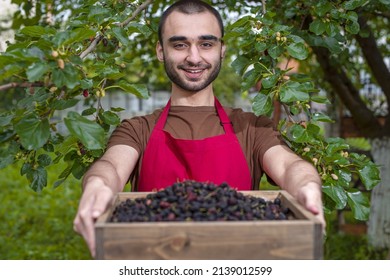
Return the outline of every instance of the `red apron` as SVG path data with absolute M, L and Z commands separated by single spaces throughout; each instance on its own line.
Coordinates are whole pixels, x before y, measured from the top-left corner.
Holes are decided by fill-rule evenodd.
M 245 157 L 238 140 L 235 134 L 230 120 L 218 100 L 215 97 L 215 106 L 222 125 L 226 134 L 224 134 L 198 140 L 177 139 L 173 137 L 167 132 L 163 130 L 167 119 L 170 106 L 170 100 L 169 100 L 153 130 L 144 152 L 137 191 L 154 191 L 159 190 L 171 185 L 176 182 L 188 179 L 194 180 L 200 182 L 211 182 L 217 184 L 225 182 L 238 190 L 251 190 L 252 186 L 250 171 Z

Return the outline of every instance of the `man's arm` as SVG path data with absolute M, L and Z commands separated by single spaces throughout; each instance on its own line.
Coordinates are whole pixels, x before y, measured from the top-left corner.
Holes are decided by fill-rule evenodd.
M 95 256 L 95 243 L 94 222 L 111 204 L 115 194 L 122 191 L 129 177 L 135 166 L 139 156 L 138 152 L 132 147 L 125 145 L 117 145 L 108 149 L 102 157 L 93 164 L 84 176 L 82 181 L 83 193 L 79 205 L 78 211 L 74 220 L 74 229 L 83 236 L 91 252 L 92 256 Z
M 325 221 L 323 213 L 322 196 L 322 191 L 321 189 L 322 183 L 318 173 L 314 166 L 301 158 L 287 147 L 281 145 L 277 145 L 267 150 L 263 158 L 263 169 L 273 180 L 278 186 L 287 191 L 293 196 L 308 210 L 317 216 L 325 230 Z

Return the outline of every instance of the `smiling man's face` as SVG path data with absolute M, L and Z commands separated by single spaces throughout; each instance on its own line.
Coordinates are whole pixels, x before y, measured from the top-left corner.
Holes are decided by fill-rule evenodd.
M 225 47 L 220 39 L 222 35 L 217 20 L 213 14 L 206 12 L 188 15 L 176 11 L 169 15 L 163 28 L 162 36 L 163 40 L 163 46 L 159 43 L 156 49 L 159 60 L 163 61 L 167 75 L 174 84 L 184 90 L 191 92 L 197 92 L 209 87 L 218 75 L 220 70 L 222 61 L 225 51 Z

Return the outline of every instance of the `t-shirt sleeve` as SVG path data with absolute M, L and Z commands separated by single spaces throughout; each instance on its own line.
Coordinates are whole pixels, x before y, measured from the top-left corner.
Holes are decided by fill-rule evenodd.
M 279 132 L 276 128 L 272 120 L 267 117 L 261 116 L 257 117 L 255 125 L 256 126 L 255 139 L 255 143 L 254 148 L 257 153 L 259 162 L 262 167 L 263 165 L 263 157 L 266 151 L 270 148 L 277 145 L 286 145 L 286 144 Z
M 107 148 L 117 145 L 127 145 L 132 147 L 137 150 L 140 155 L 143 150 L 145 145 L 144 139 L 149 137 L 150 133 L 149 132 L 149 128 L 148 123 L 146 119 L 142 117 L 134 117 L 134 118 L 123 120 L 119 126 L 114 130 L 110 137 L 108 141 Z

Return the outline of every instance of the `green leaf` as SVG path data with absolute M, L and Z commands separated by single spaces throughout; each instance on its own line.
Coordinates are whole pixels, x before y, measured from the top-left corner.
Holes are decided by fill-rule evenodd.
M 61 173 L 58 177 L 60 179 L 65 179 L 71 174 L 72 166 L 69 164 Z
M 18 104 L 19 107 L 25 107 L 30 109 L 35 106 L 35 102 L 39 104 L 43 104 L 44 102 L 46 105 L 46 101 L 50 98 L 50 94 L 48 92 L 47 93 L 45 88 L 38 88 L 33 95 L 28 95 L 24 98 L 19 101 Z
M 47 186 L 47 172 L 43 167 L 39 167 L 35 170 L 33 170 L 28 173 L 27 172 L 27 177 L 31 183 L 30 182 L 30 186 L 34 191 L 38 192 L 41 192 L 43 188 Z
M 309 136 L 307 133 L 306 129 L 300 125 L 296 124 L 293 124 L 288 131 L 289 137 L 290 135 L 290 140 L 291 140 L 297 143 L 303 143 L 308 142 L 309 138 Z
M 329 117 L 330 116 L 323 114 L 325 113 L 317 112 L 312 115 L 312 120 L 315 121 L 325 122 L 332 123 L 335 121 L 333 120 Z
M 8 65 L 6 66 L 0 66 L 4 68 L 1 70 L 0 71 L 0 80 L 4 80 L 6 79 L 22 72 L 26 69 L 20 65 Z
M 325 45 L 332 53 L 337 54 L 341 53 L 342 49 L 340 46 L 340 42 L 338 41 L 334 38 L 330 37 L 325 37 L 324 40 Z
M 298 101 L 308 101 L 310 97 L 309 98 L 309 94 L 300 90 L 299 91 L 300 84 L 296 82 L 288 82 L 281 86 L 280 93 L 280 98 L 281 102 L 286 103 L 288 103 Z
M 322 21 L 322 19 L 316 19 L 310 24 L 309 29 L 309 30 L 317 35 L 319 35 L 323 34 L 326 30 L 326 26 L 325 22 Z
M 10 112 L 5 112 L 0 114 L 0 127 L 4 127 L 10 124 L 11 124 L 12 119 L 14 118 L 14 114 Z
M 28 27 L 24 27 L 21 31 L 20 29 L 20 33 L 33 37 L 41 37 L 42 35 L 49 34 L 55 34 L 56 32 L 54 29 L 50 28 L 46 28 L 39 26 L 26 26 Z
M 328 1 L 319 1 L 315 7 L 315 12 L 321 17 L 326 15 L 332 8 L 332 4 Z
M 135 95 L 140 98 L 147 99 L 149 96 L 149 91 L 146 85 L 140 84 L 131 84 L 126 81 L 122 80 L 120 81 L 114 85 L 107 88 L 105 89 L 117 87 L 122 89 L 123 90 L 128 93 L 131 93 Z
M 261 94 L 263 93 L 258 93 L 254 99 L 252 107 L 254 112 L 257 116 L 264 115 L 269 115 L 273 108 L 272 105 L 272 99 L 269 95 Z
M 70 99 L 68 100 L 56 100 L 52 103 L 50 105 L 51 108 L 58 110 L 62 110 L 73 107 L 81 100 L 75 99 Z
M 117 39 L 125 46 L 130 44 L 130 42 L 127 34 L 124 30 L 123 28 L 119 27 L 114 27 L 111 29 Z
M 86 39 L 88 39 L 96 35 L 96 33 L 94 30 L 86 28 L 78 28 L 71 31 L 70 30 L 69 36 L 67 39 L 62 42 L 62 45 L 68 46 L 76 42 L 81 42 Z
M 33 64 L 27 69 L 26 74 L 29 81 L 32 82 L 39 81 L 42 77 L 44 74 L 48 72 L 50 68 L 48 64 L 39 62 L 34 64 Z
M 337 186 L 323 186 L 322 189 L 323 193 L 325 193 L 331 200 L 335 202 L 336 205 L 335 208 L 340 210 L 345 208 L 347 204 L 348 198 L 348 197 L 344 188 Z
M 70 35 L 68 31 L 60 31 L 54 35 L 52 40 L 54 45 L 58 48 L 62 46 L 66 40 L 68 40 Z
M 346 0 L 343 4 L 342 2 L 342 7 L 347 10 L 354 10 L 359 7 L 363 5 L 368 0 L 351 0 L 347 1 Z
M 30 172 L 32 172 L 32 165 L 30 163 L 26 163 L 26 161 L 22 166 L 20 172 L 20 173 L 22 176 Z
M 52 164 L 52 160 L 50 156 L 46 154 L 42 154 L 38 156 L 38 164 L 43 167 L 46 167 Z
M 109 125 L 113 125 L 115 126 L 119 124 L 120 123 L 120 119 L 118 115 L 110 111 L 106 111 L 101 114 L 101 119 L 102 117 L 103 122 Z
M 57 188 L 66 181 L 66 177 L 65 179 L 61 179 L 54 182 L 56 183 L 53 184 L 53 188 L 56 189 Z
M 326 146 L 326 151 L 327 155 L 331 155 L 343 150 L 348 150 L 349 148 L 348 144 L 347 144 L 343 142 L 345 141 L 341 140 L 338 142 L 329 143 L 327 147 Z
M 102 65 L 103 67 L 99 73 L 110 79 L 112 79 L 116 80 L 126 75 L 117 68 L 109 67 L 111 66 Z
M 352 34 L 358 34 L 360 31 L 360 26 L 358 22 L 354 21 L 350 22 L 349 22 L 345 27 L 348 32 Z
M 259 52 L 264 52 L 268 47 L 268 45 L 266 43 L 262 42 L 256 42 L 255 45 L 255 49 Z
M 309 53 L 304 43 L 298 42 L 300 43 L 293 43 L 287 46 L 287 50 L 290 55 L 295 58 L 299 60 L 303 60 L 307 58 Z
M 338 177 L 338 181 L 337 179 L 338 186 L 341 186 L 348 187 L 352 179 L 352 175 L 350 171 L 349 170 L 344 168 L 341 168 L 337 170 L 334 170 L 334 172 Z M 337 161 L 334 163 L 340 164 L 342 164 L 338 161 Z M 340 159 L 343 160 L 345 160 L 345 158 Z
M 273 75 L 271 75 L 263 79 L 262 78 L 261 84 L 262 82 L 262 87 L 264 87 L 266 89 L 273 88 L 271 87 L 275 86 L 278 81 L 280 76 L 277 74 Z
M 272 45 L 272 46 L 268 48 L 268 52 L 270 56 L 274 59 L 276 59 L 283 53 L 284 49 L 285 48 L 280 45 Z
M 371 190 L 380 183 L 380 175 L 379 168 L 373 162 L 369 162 L 365 164 L 363 168 L 358 170 L 358 173 L 360 178 L 365 186 L 367 190 Z
M 71 171 L 73 176 L 77 179 L 81 179 L 84 174 L 85 174 L 86 170 L 86 166 L 76 161 L 75 161 L 72 167 L 72 169 Z
M 136 22 L 131 22 L 128 26 L 129 33 L 130 32 L 135 32 L 133 31 L 140 33 L 147 38 L 153 34 L 152 30 L 147 26 L 147 25 Z
M 97 111 L 96 108 L 93 107 L 85 109 L 82 113 L 82 116 L 88 116 L 93 114 Z
M 238 75 L 242 76 L 247 68 L 251 63 L 249 59 L 243 56 L 238 56 L 231 64 L 231 65 Z
M 255 67 L 244 74 L 241 84 L 241 91 L 243 92 L 251 88 L 256 84 L 259 79 L 259 73 L 256 69 Z
M 93 87 L 93 80 L 91 79 L 84 79 L 80 81 L 80 86 L 81 84 L 82 89 L 89 89 Z
M 321 127 L 313 123 L 308 123 L 306 130 L 307 131 L 309 135 L 311 135 L 315 137 L 318 137 L 320 135 L 321 131 Z
M 326 27 L 326 33 L 331 37 L 335 37 L 339 32 L 340 31 L 338 25 L 333 22 L 327 22 L 325 23 Z
M 100 25 L 106 24 L 106 21 L 110 19 L 115 19 L 115 17 L 113 17 L 113 11 L 110 9 L 106 8 L 101 5 L 94 5 L 88 7 L 88 13 L 87 11 L 88 16 L 88 20 L 89 24 L 94 23 L 96 23 Z
M 316 95 L 312 95 L 310 98 L 311 101 L 321 104 L 330 104 L 330 103 L 329 99 L 325 96 Z
M 124 108 L 118 107 L 111 107 L 111 111 L 116 112 L 120 112 L 126 110 Z
M 52 78 L 55 85 L 59 88 L 65 86 L 71 89 L 75 88 L 79 83 L 80 81 L 78 73 L 76 67 L 72 66 L 68 63 L 67 62 L 64 69 L 54 69 L 53 72 L 53 78 Z
M 353 215 L 355 219 L 364 221 L 368 220 L 369 216 L 370 209 L 369 204 L 370 204 L 368 199 L 367 198 L 362 192 L 358 191 L 359 192 L 347 192 L 348 200 L 348 204 L 351 208 Z
M 59 144 L 56 148 L 58 153 L 63 155 L 67 153 L 71 150 L 78 148 L 78 138 L 74 136 L 70 135 L 71 136 L 66 137 L 63 142 Z
M 69 112 L 68 117 L 64 119 L 65 124 L 68 129 L 72 135 L 78 138 L 86 148 L 91 150 L 98 149 L 103 149 L 105 146 L 105 132 L 103 128 L 95 122 L 89 120 L 75 112 Z
M 40 119 L 35 115 L 31 114 L 22 118 L 15 126 L 15 131 L 19 136 L 23 147 L 28 150 L 36 150 L 42 147 L 47 141 L 50 135 L 50 130 L 49 121 L 46 119 Z

